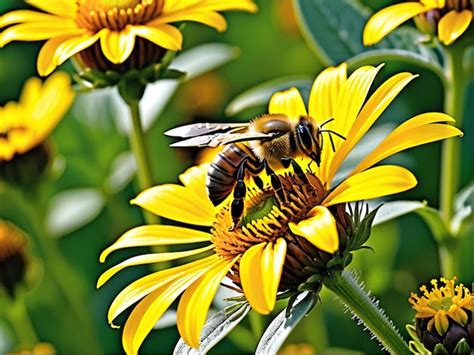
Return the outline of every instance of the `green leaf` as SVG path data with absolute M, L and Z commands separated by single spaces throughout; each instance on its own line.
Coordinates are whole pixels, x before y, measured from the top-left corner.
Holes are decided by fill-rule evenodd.
M 363 28 L 370 14 L 370 10 L 364 7 L 359 3 L 355 1 L 345 0 L 335 0 L 331 1 L 323 0 L 295 0 L 294 2 L 302 31 L 305 38 L 316 55 L 317 58 L 328 66 L 342 62 L 355 55 L 365 51 L 362 41 L 362 34 Z
M 462 338 L 457 344 L 453 352 L 455 354 L 467 354 L 471 352 L 471 348 L 465 338 Z
M 396 30 L 375 46 L 365 47 L 362 42 L 362 36 L 365 25 L 372 13 L 370 9 L 363 6 L 358 0 L 335 0 L 331 1 L 319 0 L 294 0 L 301 28 L 304 36 L 318 59 L 328 66 L 337 64 L 347 60 L 352 68 L 365 64 L 378 64 L 388 61 L 401 61 L 432 70 L 444 81 L 444 75 L 437 56 L 433 49 L 421 43 L 423 36 L 415 29 L 406 27 Z
M 229 333 L 234 327 L 238 325 L 243 318 L 247 315 L 251 308 L 247 303 L 242 303 L 230 306 L 212 316 L 205 324 L 201 334 L 201 341 L 199 350 L 191 348 L 185 343 L 183 339 L 179 340 L 174 349 L 173 354 L 177 354 L 181 355 L 188 354 L 202 354 L 207 352 Z
M 424 207 L 416 211 L 423 219 L 430 229 L 435 239 L 439 243 L 441 243 L 448 238 L 450 238 L 450 233 L 446 225 L 442 219 L 438 210 L 430 207 Z
M 394 201 L 385 203 L 380 207 L 377 214 L 374 219 L 373 224 L 375 226 L 392 220 L 404 215 L 415 211 L 421 208 L 426 207 L 426 202 L 412 201 Z
M 286 76 L 265 82 L 245 91 L 232 100 L 227 107 L 226 110 L 226 115 L 235 115 L 247 109 L 257 107 L 263 105 L 267 105 L 271 97 L 275 92 L 287 89 L 294 86 L 304 93 L 309 92 L 312 82 L 310 78 L 306 76 Z M 307 97 L 307 94 L 302 96 Z
M 288 336 L 309 311 L 313 308 L 317 300 L 314 294 L 310 293 L 302 293 L 298 298 L 291 309 L 291 313 L 287 319 L 286 314 L 286 309 L 281 312 L 270 324 L 261 338 L 256 350 L 256 354 L 276 354 Z

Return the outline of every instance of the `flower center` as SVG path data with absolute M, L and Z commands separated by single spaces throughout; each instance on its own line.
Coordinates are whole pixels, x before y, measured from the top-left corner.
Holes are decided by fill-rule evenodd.
M 287 244 L 287 255 L 280 285 L 280 289 L 294 289 L 318 268 L 322 270 L 333 256 L 318 249 L 304 238 L 292 233 L 289 227 L 290 222 L 297 223 L 306 219 L 310 210 L 316 206 L 320 205 L 327 193 L 326 189 L 319 179 L 309 170 L 303 175 L 288 173 L 279 176 L 288 201 L 281 203 L 270 186 L 260 189 L 256 186 L 248 189 L 245 205 L 245 212 L 242 221 L 242 226 L 231 230 L 232 220 L 230 210 L 230 203 L 222 208 L 218 213 L 212 230 L 213 236 L 212 240 L 217 254 L 226 259 L 230 260 L 239 255 L 243 255 L 250 247 L 263 242 L 273 242 L 280 238 L 284 238 Z M 344 209 L 344 204 L 330 208 L 338 225 L 344 230 L 347 226 Z M 239 266 L 237 262 L 229 276 L 235 284 L 240 285 L 240 280 L 238 270 Z
M 155 18 L 161 14 L 165 0 L 78 0 L 78 8 L 77 21 L 78 25 L 91 31 L 97 32 L 104 28 L 116 31 L 120 31 L 130 24 L 144 24 Z

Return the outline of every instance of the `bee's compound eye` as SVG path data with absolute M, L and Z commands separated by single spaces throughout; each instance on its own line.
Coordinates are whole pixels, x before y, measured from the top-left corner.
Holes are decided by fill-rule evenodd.
M 313 140 L 310 128 L 310 126 L 303 124 L 299 124 L 297 127 L 298 136 L 301 144 L 302 144 L 303 148 L 307 150 L 307 151 L 311 151 L 313 146 Z

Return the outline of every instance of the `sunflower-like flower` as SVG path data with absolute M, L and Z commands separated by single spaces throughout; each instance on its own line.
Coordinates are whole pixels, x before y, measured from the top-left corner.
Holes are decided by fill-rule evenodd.
M 195 21 L 215 28 L 220 31 L 226 30 L 226 21 L 219 11 L 235 10 L 256 11 L 256 6 L 252 0 L 57 0 L 53 1 L 33 0 L 25 0 L 29 4 L 45 12 L 26 10 L 11 11 L 0 18 L 0 27 L 6 27 L 1 36 L 0 47 L 12 41 L 30 41 L 47 40 L 39 53 L 37 67 L 40 75 L 47 75 L 68 59 L 76 55 L 79 62 L 93 69 L 123 71 L 132 68 L 139 68 L 158 62 L 165 50 L 177 51 L 181 49 L 182 35 L 180 31 L 169 23 L 185 21 Z M 133 56 L 134 49 L 137 55 Z
M 372 16 L 367 23 L 364 30 L 363 37 L 364 45 L 372 45 L 378 42 L 400 25 L 411 18 L 415 18 L 417 24 L 422 31 L 432 35 L 437 35 L 440 41 L 446 45 L 450 45 L 464 33 L 468 28 L 472 20 L 474 7 L 471 0 L 422 0 L 396 4 L 383 9 Z
M 37 178 L 38 174 L 42 172 L 49 162 L 49 148 L 46 143 L 47 138 L 69 109 L 72 104 L 75 95 L 70 84 L 69 76 L 64 73 L 56 73 L 43 83 L 37 78 L 31 78 L 25 84 L 19 102 L 9 102 L 4 107 L 0 107 L 0 170 L 2 178 L 12 182 L 21 182 L 25 179 L 29 181 L 33 178 Z
M 431 289 L 424 285 L 419 288 L 422 293 L 421 297 L 414 293 L 411 294 L 409 301 L 416 313 L 416 332 L 419 339 L 428 350 L 434 351 L 436 346 L 443 346 L 445 350 L 450 353 L 464 353 L 464 351 L 454 351 L 460 341 L 464 341 L 471 349 L 474 345 L 474 325 L 473 320 L 474 302 L 474 298 L 467 287 L 462 284 L 455 285 L 456 278 L 449 280 L 441 277 L 439 281 L 434 278 L 431 282 Z M 445 284 L 440 287 L 439 282 Z
M 315 80 L 310 96 L 308 111 L 300 94 L 296 88 L 274 94 L 269 105 L 269 113 L 284 114 L 294 121 L 302 115 L 311 115 L 319 124 L 334 116 L 332 129 L 346 137 L 345 141 L 335 142 L 335 153 L 329 148 L 323 149 L 320 168 L 302 161 L 277 176 L 287 201 L 280 201 L 281 191 L 274 191 L 271 183 L 266 180 L 260 183 L 249 180 L 244 215 L 240 227 L 233 228 L 229 200 L 216 207 L 210 202 L 205 188 L 208 164 L 192 167 L 179 177 L 183 185 L 167 184 L 150 188 L 139 194 L 132 203 L 162 217 L 196 227 L 161 225 L 139 226 L 128 231 L 102 253 L 99 261 L 104 262 L 109 254 L 120 249 L 139 246 L 173 246 L 205 242 L 209 245 L 189 250 L 136 256 L 109 269 L 98 279 L 98 288 L 125 267 L 201 255 L 200 259 L 146 276 L 132 283 L 119 293 L 110 306 L 108 317 L 110 324 L 126 309 L 137 303 L 124 326 L 122 341 L 125 351 L 134 355 L 155 323 L 174 301 L 183 293 L 176 312 L 178 329 L 185 342 L 196 349 L 200 343 L 200 334 L 213 298 L 223 279 L 227 276 L 235 288 L 241 290 L 254 310 L 266 315 L 273 310 L 278 292 L 297 292 L 301 285 L 321 289 L 316 276 L 341 271 L 351 260 L 350 252 L 360 248 L 370 234 L 370 224 L 361 223 L 359 209 L 353 217 L 346 210 L 346 203 L 390 195 L 413 188 L 417 182 L 412 173 L 405 168 L 388 165 L 372 167 L 381 160 L 402 150 L 425 143 L 460 135 L 459 129 L 445 123 L 454 120 L 443 113 L 425 113 L 408 120 L 397 128 L 356 167 L 345 180 L 332 188 L 331 182 L 345 158 L 396 96 L 416 75 L 400 73 L 387 80 L 366 100 L 372 83 L 380 67 L 363 66 L 347 77 L 345 64 L 324 70 Z

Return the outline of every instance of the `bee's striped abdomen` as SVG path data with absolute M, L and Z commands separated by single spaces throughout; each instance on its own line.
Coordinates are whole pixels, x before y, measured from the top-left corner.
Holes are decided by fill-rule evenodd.
M 243 161 L 249 157 L 250 150 L 242 144 L 231 144 L 227 146 L 219 153 L 211 164 L 208 171 L 206 183 L 207 192 L 210 199 L 214 206 L 216 206 L 223 202 L 232 191 L 236 183 L 236 175 L 239 168 Z

